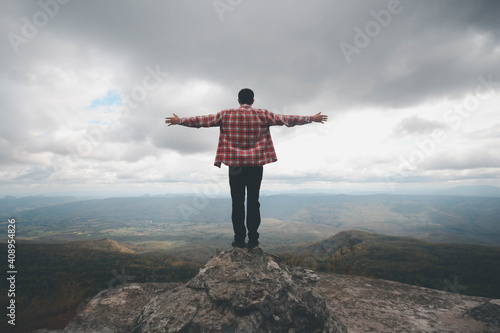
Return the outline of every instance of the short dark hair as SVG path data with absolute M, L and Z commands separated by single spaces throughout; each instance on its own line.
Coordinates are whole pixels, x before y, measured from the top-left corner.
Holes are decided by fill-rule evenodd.
M 251 89 L 245 88 L 243 90 L 242 88 L 238 94 L 238 98 L 241 104 L 246 104 L 250 105 L 253 103 L 254 97 L 254 93 Z

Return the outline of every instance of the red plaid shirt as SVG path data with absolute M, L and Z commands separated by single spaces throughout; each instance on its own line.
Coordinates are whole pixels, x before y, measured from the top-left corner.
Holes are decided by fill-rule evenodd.
M 307 124 L 312 122 L 311 116 L 303 116 L 275 114 L 265 109 L 254 109 L 249 105 L 243 104 L 240 108 L 223 110 L 216 114 L 182 118 L 179 119 L 179 125 L 191 127 L 209 127 L 220 126 L 220 132 L 218 146 L 214 165 L 220 167 L 222 163 L 229 166 L 261 166 L 265 164 L 277 161 L 277 158 L 271 136 L 269 127 L 275 125 L 291 127 L 297 125 Z

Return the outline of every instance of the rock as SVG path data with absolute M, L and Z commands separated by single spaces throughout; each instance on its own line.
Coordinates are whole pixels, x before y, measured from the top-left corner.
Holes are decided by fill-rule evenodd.
M 180 285 L 177 283 L 146 283 L 140 284 L 136 283 L 132 283 L 101 291 L 78 313 L 76 317 L 64 330 L 65 333 L 91 333 L 126 332 L 128 328 L 133 322 L 136 317 L 140 314 L 145 304 L 153 297 L 159 293 L 163 293 Z
M 308 332 L 346 332 L 344 327 L 328 310 L 325 302 L 315 289 L 315 285 L 319 278 L 314 272 L 301 269 L 290 270 L 279 264 L 276 257 L 262 252 L 259 247 L 251 251 L 236 248 L 231 250 L 222 252 L 216 257 L 210 260 L 197 276 L 184 285 L 153 298 L 145 307 L 131 328 L 132 332 L 140 333 L 151 332 Z
M 466 314 L 478 321 L 483 322 L 490 326 L 499 328 L 498 330 L 500 333 L 500 309 L 499 300 L 492 300 L 494 301 L 486 302 L 465 312 Z
M 374 332 L 443 332 L 466 333 L 500 333 L 500 302 L 489 298 L 470 296 L 403 284 L 397 282 L 346 275 L 319 273 L 320 278 L 318 289 L 327 303 L 328 308 L 337 316 L 347 328 L 349 333 Z
M 185 284 L 131 284 L 102 291 L 92 299 L 89 303 L 65 329 L 64 333 L 97 332 L 132 332 L 136 333 L 157 332 L 225 332 L 285 332 L 290 333 L 309 332 L 347 332 L 342 323 L 332 315 L 323 299 L 317 292 L 316 285 L 320 278 L 313 271 L 302 269 L 291 270 L 280 263 L 277 257 L 264 253 L 259 247 L 252 250 L 234 248 L 220 253 L 206 264 L 195 277 Z
M 149 332 L 221 332 L 225 333 L 240 332 L 348 332 L 463 332 L 500 333 L 500 300 L 458 294 L 402 284 L 396 282 L 345 275 L 318 273 L 303 269 L 291 270 L 279 263 L 278 257 L 263 253 L 261 248 L 250 251 L 243 249 L 224 251 L 210 260 L 197 276 L 185 284 L 153 283 L 123 285 L 103 291 L 93 298 L 66 328 L 64 333 Z M 40 330 L 35 333 L 61 333 L 57 330 Z

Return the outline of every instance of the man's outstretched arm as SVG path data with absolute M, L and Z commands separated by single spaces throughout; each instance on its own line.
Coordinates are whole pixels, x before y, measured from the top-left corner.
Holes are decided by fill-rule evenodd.
M 288 127 L 292 127 L 297 125 L 301 125 L 310 123 L 315 122 L 323 123 L 327 121 L 328 115 L 322 115 L 320 112 L 312 116 L 285 115 L 281 114 L 276 114 L 271 112 L 267 112 L 268 125 L 273 126 L 277 125 L 278 126 L 282 126 L 284 125 Z
M 170 124 L 167 126 L 176 125 L 180 125 L 190 127 L 198 127 L 196 128 L 205 127 L 209 127 L 220 126 L 221 117 L 219 112 L 218 114 L 214 114 L 182 118 L 178 117 L 175 113 L 173 117 L 165 117 L 165 123 Z

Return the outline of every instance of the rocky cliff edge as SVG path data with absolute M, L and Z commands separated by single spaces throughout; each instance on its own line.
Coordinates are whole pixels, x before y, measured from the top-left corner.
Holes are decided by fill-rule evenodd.
M 137 283 L 122 285 L 102 291 L 91 300 L 65 329 L 65 333 L 160 332 L 288 332 L 347 332 L 346 326 L 350 333 L 367 332 L 477 332 L 500 332 L 500 300 L 463 295 L 402 284 L 395 282 L 344 275 L 320 273 L 302 269 L 290 269 L 280 263 L 276 256 L 263 253 L 261 248 L 250 251 L 243 249 L 234 249 L 222 252 L 210 260 L 197 276 L 185 284 L 173 283 Z M 61 333 L 61 330 L 40 330 L 36 333 Z
M 206 264 L 195 277 L 185 284 L 131 284 L 102 291 L 80 312 L 72 323 L 63 331 L 67 333 L 112 332 L 132 332 L 136 333 L 157 332 L 227 332 L 347 332 L 346 328 L 329 310 L 324 299 L 318 294 L 316 285 L 319 280 L 318 276 L 312 271 L 299 268 L 292 270 L 280 264 L 276 257 L 265 253 L 259 248 L 251 250 L 234 248 L 220 253 Z

